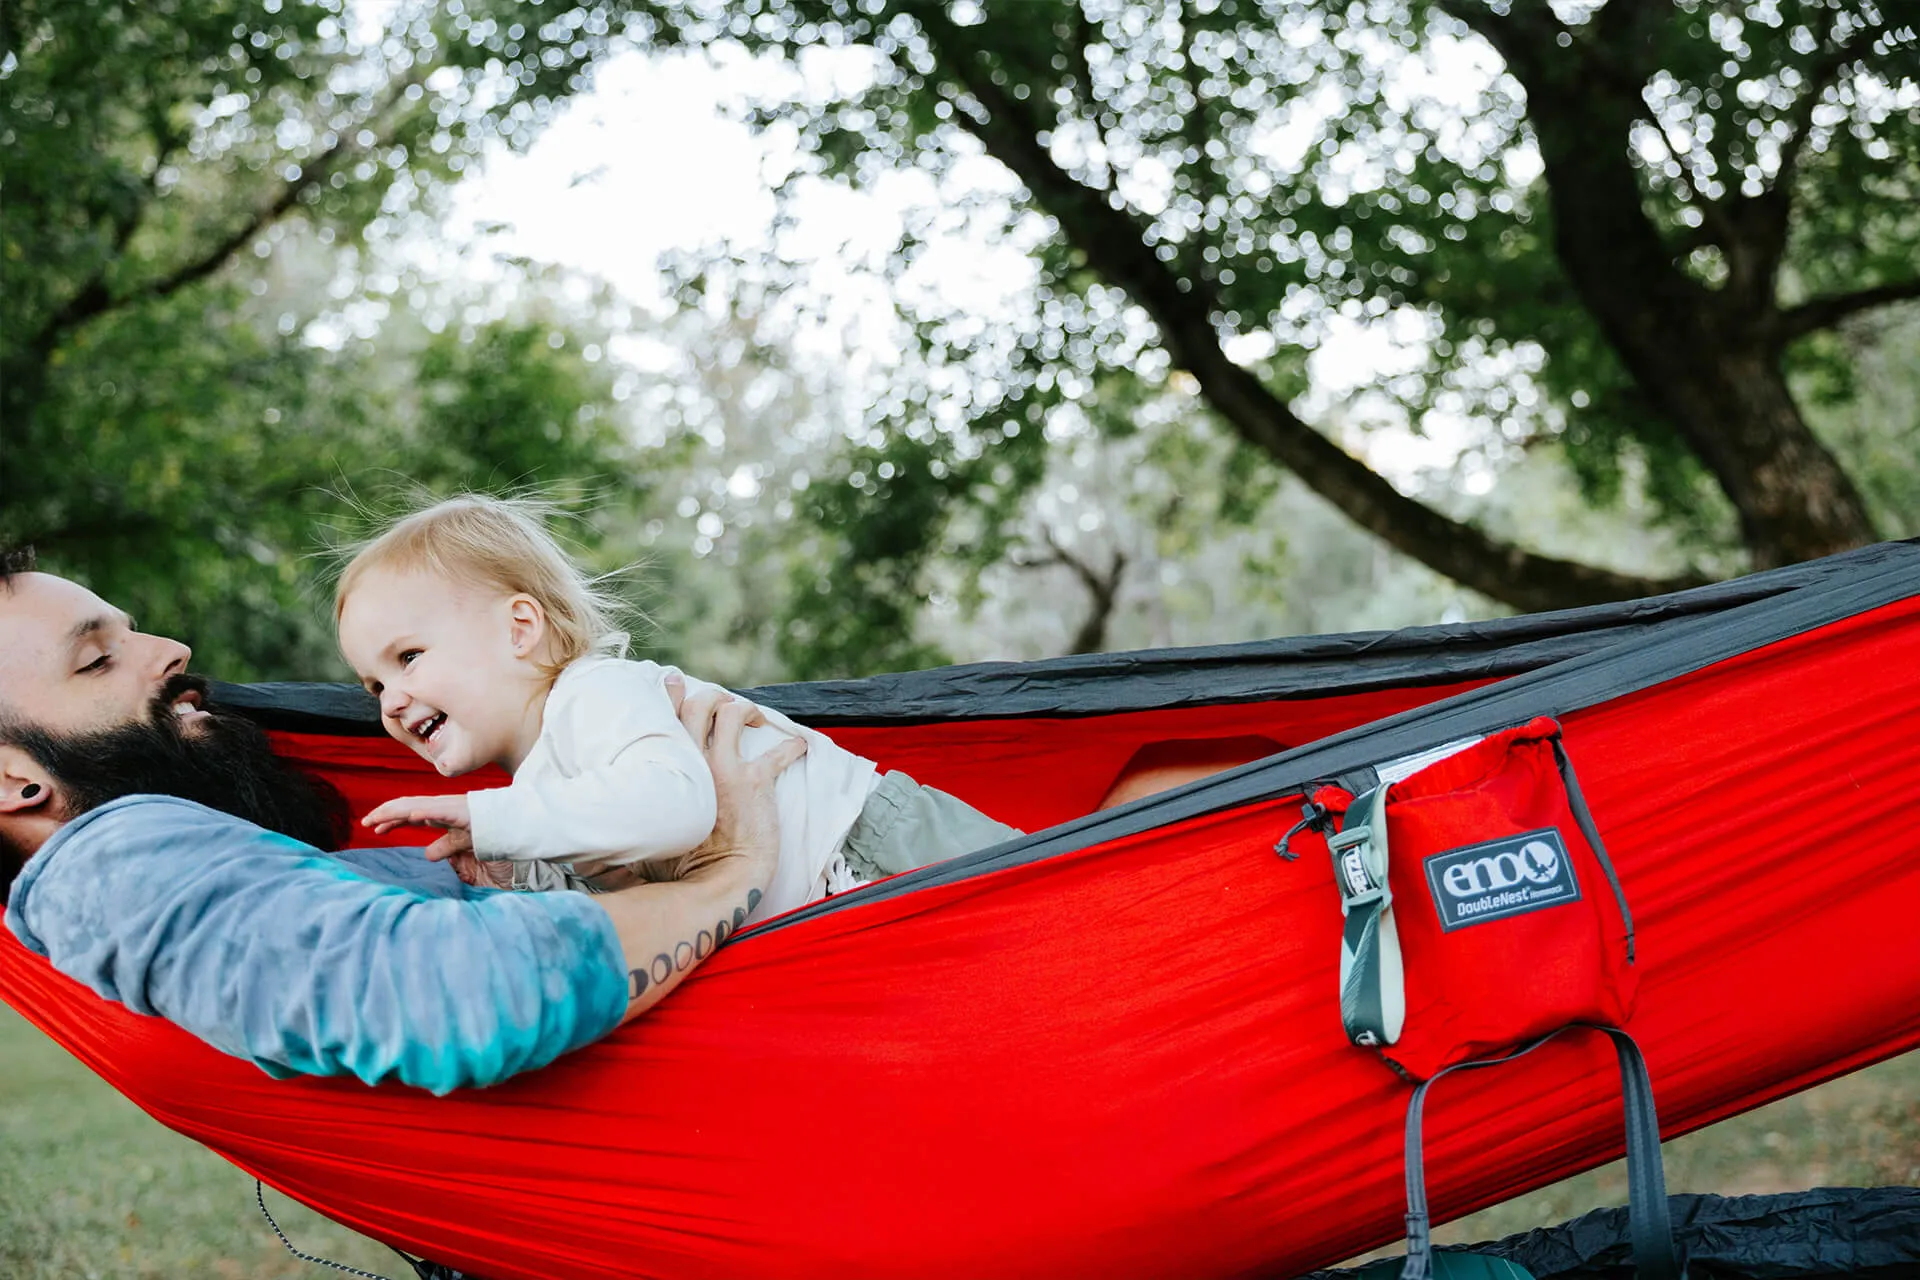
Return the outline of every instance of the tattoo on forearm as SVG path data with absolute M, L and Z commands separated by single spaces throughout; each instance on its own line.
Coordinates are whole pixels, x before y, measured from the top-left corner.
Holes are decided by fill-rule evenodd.
M 749 890 L 744 907 L 736 907 L 729 918 L 723 918 L 710 929 L 701 929 L 693 940 L 679 942 L 671 953 L 660 952 L 645 966 L 629 970 L 629 1002 L 639 1000 L 650 988 L 667 983 L 676 973 L 685 971 L 698 961 L 704 960 L 730 936 L 744 926 L 747 916 L 758 906 L 763 896 L 759 889 Z

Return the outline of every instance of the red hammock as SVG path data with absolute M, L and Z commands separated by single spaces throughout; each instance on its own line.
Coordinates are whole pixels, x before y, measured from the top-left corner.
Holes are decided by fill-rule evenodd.
M 1844 559 L 1745 605 L 1677 614 L 1585 655 L 1489 685 L 1494 666 L 1450 683 L 1065 717 L 989 717 L 833 729 L 845 744 L 1028 827 L 1061 821 L 1091 808 L 1145 743 L 1254 735 L 1306 747 L 1152 801 L 811 907 L 739 936 L 667 1003 L 602 1042 L 505 1086 L 446 1097 L 338 1080 L 276 1081 L 161 1022 L 92 997 L 0 933 L 0 995 L 158 1119 L 342 1223 L 413 1252 L 488 1277 L 1146 1277 L 1289 1275 L 1396 1238 L 1401 1210 L 1400 1124 L 1408 1086 L 1341 1034 L 1336 986 L 1340 916 L 1328 864 L 1273 856 L 1306 781 L 1539 714 L 1557 715 L 1639 925 L 1640 997 L 1631 1029 L 1647 1054 L 1667 1134 L 1685 1131 L 1920 1044 L 1920 956 L 1906 925 L 1920 914 L 1920 679 L 1920 548 L 1899 545 Z M 1437 1218 L 1455 1216 L 1618 1155 L 1620 1125 L 1610 1048 L 1565 1037 L 1510 1067 L 1447 1080 L 1427 1130 Z M 340 734 L 282 734 L 286 752 L 318 763 L 363 806 L 430 778 L 394 744 Z M 1425 651 L 1439 675 L 1466 668 L 1461 631 L 1439 632 Z M 1356 670 L 1377 637 L 1352 640 Z

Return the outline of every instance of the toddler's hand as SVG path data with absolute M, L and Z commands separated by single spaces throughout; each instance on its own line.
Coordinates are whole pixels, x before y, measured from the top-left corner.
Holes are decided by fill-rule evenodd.
M 459 828 L 452 828 L 424 849 L 425 857 L 431 861 L 444 861 L 452 858 L 473 857 L 474 848 L 470 831 Z
M 471 886 L 510 890 L 513 886 L 514 863 L 505 861 L 481 860 L 471 853 L 454 853 L 447 861 L 460 880 Z
M 465 795 L 398 797 L 380 805 L 362 818 L 362 825 L 373 828 L 375 834 L 383 835 L 399 826 L 421 826 L 447 829 L 450 834 L 429 847 L 428 856 L 437 862 L 461 850 L 448 844 L 455 832 L 465 839 L 464 849 L 471 850 L 469 805 Z

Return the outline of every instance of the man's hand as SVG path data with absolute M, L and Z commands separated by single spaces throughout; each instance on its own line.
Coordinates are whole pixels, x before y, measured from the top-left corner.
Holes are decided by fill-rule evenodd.
M 689 698 L 678 680 L 669 677 L 668 690 L 683 723 L 707 761 L 715 781 L 719 809 L 715 828 L 707 840 L 679 861 L 680 877 L 673 882 L 641 884 L 594 898 L 613 920 L 628 968 L 630 1019 L 655 1004 L 744 924 L 763 897 L 779 857 L 779 828 L 773 787 L 780 773 L 805 754 L 805 740 L 788 739 L 751 762 L 739 756 L 742 730 L 765 720 L 757 707 L 720 692 Z
M 444 861 L 457 855 L 473 853 L 469 802 L 464 795 L 399 797 L 377 806 L 362 819 L 362 826 L 371 827 L 378 836 L 402 826 L 443 828 L 447 833 L 426 847 L 425 854 L 430 861 Z M 468 879 L 467 883 L 491 883 Z
M 679 863 L 683 876 L 727 858 L 741 858 L 748 865 L 750 882 L 763 891 L 772 876 L 779 852 L 778 814 L 774 799 L 774 785 L 779 775 L 807 752 L 806 740 L 790 737 L 751 762 L 741 758 L 740 739 L 744 729 L 766 723 L 761 710 L 751 703 L 714 690 L 688 697 L 679 679 L 669 676 L 666 687 L 682 721 L 711 769 L 716 788 L 717 818 L 713 833 Z

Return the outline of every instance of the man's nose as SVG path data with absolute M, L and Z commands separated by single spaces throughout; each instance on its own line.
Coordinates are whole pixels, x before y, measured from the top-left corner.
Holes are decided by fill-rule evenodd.
M 152 636 L 147 638 L 151 645 L 151 663 L 160 679 L 165 679 L 185 671 L 192 652 L 189 646 L 166 637 Z

